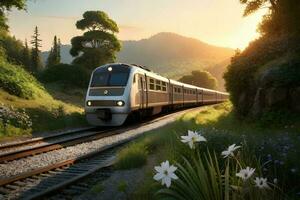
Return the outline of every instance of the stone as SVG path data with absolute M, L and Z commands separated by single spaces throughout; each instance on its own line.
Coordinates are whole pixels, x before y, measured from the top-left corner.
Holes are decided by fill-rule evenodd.
M 253 116 L 257 116 L 261 114 L 264 108 L 265 104 L 265 91 L 266 93 L 265 89 L 261 88 L 257 88 L 259 89 L 256 92 L 256 93 L 253 104 L 252 108 L 251 113 Z
M 291 98 L 290 100 L 291 102 L 290 106 L 293 111 L 300 112 L 300 87 L 295 88 L 291 89 L 290 94 L 290 98 Z
M 274 87 L 272 88 L 267 89 L 265 100 L 266 100 L 266 106 L 269 107 L 279 106 L 283 107 L 287 107 L 288 105 L 288 89 L 286 88 L 281 87 L 279 88 Z

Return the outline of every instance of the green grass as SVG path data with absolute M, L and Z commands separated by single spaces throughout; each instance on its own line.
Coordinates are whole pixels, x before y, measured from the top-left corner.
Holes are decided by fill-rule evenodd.
M 267 127 L 256 121 L 242 121 L 238 119 L 232 111 L 232 107 L 230 103 L 225 103 L 217 105 L 204 107 L 198 111 L 188 113 L 179 117 L 177 121 L 157 130 L 151 131 L 135 142 L 128 145 L 121 156 L 123 160 L 131 156 L 128 149 L 146 149 L 149 154 L 144 154 L 143 159 L 151 154 L 156 156 L 156 166 L 167 159 L 172 163 L 183 163 L 183 157 L 190 158 L 191 152 L 187 145 L 180 142 L 180 135 L 186 134 L 188 130 L 197 130 L 209 141 L 198 146 L 200 152 L 205 152 L 208 148 L 211 152 L 215 152 L 220 165 L 224 165 L 224 159 L 220 156 L 221 152 L 234 143 L 243 145 L 241 157 L 244 165 L 256 167 L 259 175 L 267 177 L 270 182 L 275 178 L 279 179 L 279 186 L 283 188 L 284 194 L 291 199 L 296 199 L 296 194 L 299 190 L 299 179 L 300 162 L 298 158 L 300 151 L 299 123 L 295 122 L 288 125 L 280 124 L 275 125 L 271 124 Z M 154 194 L 161 188 L 161 185 L 153 180 L 154 171 L 153 168 L 146 172 L 146 177 L 143 183 L 136 190 L 132 195 L 132 199 L 161 199 Z M 260 165 L 264 165 L 260 170 L 258 169 Z M 271 157 L 272 161 L 267 160 Z M 274 195 L 272 192 L 268 195 Z M 279 195 L 278 198 L 283 197 Z
M 83 110 L 82 103 L 79 102 L 78 93 L 80 92 L 82 98 L 83 91 L 69 90 L 67 94 L 62 95 L 62 91 L 55 88 L 51 89 L 47 88 L 47 89 L 30 74 L 20 66 L 10 64 L 2 58 L 0 58 L 0 98 L 1 106 L 8 107 L 6 108 L 13 107 L 14 112 L 24 111 L 29 116 L 32 123 L 32 126 L 25 128 L 9 122 L 0 121 L 0 140 L 7 139 L 14 139 L 14 137 L 35 135 L 35 133 L 40 132 L 74 127 L 87 126 Z M 62 97 L 60 101 L 54 97 Z
M 100 184 L 97 184 L 91 188 L 91 192 L 94 193 L 99 193 L 103 191 L 104 189 L 104 185 L 103 187 L 102 183 L 98 183 Z
M 128 169 L 135 168 L 143 166 L 146 162 L 148 153 L 147 148 L 143 143 L 139 143 L 139 144 L 136 143 L 124 148 L 118 153 L 116 165 L 115 165 L 117 169 Z

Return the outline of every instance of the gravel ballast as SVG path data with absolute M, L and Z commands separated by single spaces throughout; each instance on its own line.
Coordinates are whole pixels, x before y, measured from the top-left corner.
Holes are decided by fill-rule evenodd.
M 38 168 L 43 167 L 60 162 L 71 159 L 77 158 L 84 155 L 97 151 L 102 148 L 108 145 L 111 145 L 137 137 L 150 130 L 158 128 L 175 121 L 178 115 L 180 115 L 188 111 L 180 111 L 182 112 L 172 114 L 167 117 L 150 124 L 145 125 L 141 127 L 131 130 L 129 130 L 119 134 L 88 142 L 76 145 L 53 151 L 21 159 L 12 161 L 4 164 L 0 164 L 0 179 L 6 178 Z

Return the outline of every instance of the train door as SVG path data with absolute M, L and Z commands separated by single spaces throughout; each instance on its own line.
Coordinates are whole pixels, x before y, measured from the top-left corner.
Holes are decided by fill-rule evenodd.
M 139 86 L 140 101 L 140 109 L 143 109 L 144 107 L 145 102 L 144 99 L 145 99 L 144 94 L 145 96 L 144 89 L 144 83 L 143 76 L 140 76 L 139 79 L 139 84 L 140 88 Z
M 169 85 L 168 89 L 169 99 L 169 104 L 172 105 L 173 105 L 173 86 L 170 81 L 169 79 L 168 85 Z
M 182 100 L 184 106 L 185 97 L 184 96 L 185 93 L 184 90 L 184 87 L 183 84 L 181 90 L 182 88 Z
M 144 105 L 146 109 L 148 106 L 148 81 L 147 76 L 148 75 L 144 74 L 144 81 L 145 79 L 144 84 L 144 99 L 145 105 Z
M 196 87 L 195 91 L 196 89 L 196 104 L 198 104 L 198 89 Z

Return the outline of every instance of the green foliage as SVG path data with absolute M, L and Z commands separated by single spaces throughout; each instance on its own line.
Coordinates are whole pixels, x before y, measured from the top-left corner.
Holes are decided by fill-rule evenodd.
M 176 194 L 184 195 L 195 194 L 193 188 L 197 187 L 196 192 L 200 192 L 199 184 L 202 183 L 203 188 L 208 188 L 206 194 L 213 196 L 218 199 L 217 193 L 224 199 L 228 199 L 225 193 L 229 191 L 229 199 L 235 199 L 231 196 L 234 192 L 238 199 L 268 199 L 297 199 L 297 191 L 299 191 L 299 174 L 297 174 L 300 164 L 297 154 L 300 152 L 299 132 L 300 128 L 299 120 L 287 126 L 265 127 L 253 122 L 240 121 L 232 111 L 232 107 L 230 103 L 226 103 L 217 105 L 206 107 L 199 111 L 190 112 L 180 117 L 177 122 L 162 128 L 145 134 L 145 138 L 155 135 L 163 138 L 167 136 L 167 142 L 160 143 L 156 148 L 153 155 L 157 155 L 157 164 L 167 159 L 181 170 L 174 173 L 181 178 L 182 182 L 176 180 L 172 184 L 171 189 L 182 188 L 176 190 Z M 253 187 L 253 180 L 249 181 L 247 185 L 241 185 L 242 182 L 234 174 L 240 170 L 240 165 L 244 168 L 246 166 L 256 167 L 255 176 L 267 177 L 269 184 L 272 190 L 261 191 Z M 138 194 L 133 194 L 134 199 L 167 199 L 155 194 L 158 190 L 162 188 L 161 184 L 153 180 L 153 168 L 145 174 L 147 174 L 146 178 L 142 185 L 136 190 Z M 180 141 L 180 136 L 186 134 L 187 130 L 197 130 L 207 139 L 207 143 L 198 144 L 196 152 L 192 152 L 188 145 L 184 144 Z M 234 143 L 242 146 L 241 151 L 234 153 L 240 164 L 231 159 L 228 168 L 226 160 L 221 156 L 221 152 Z M 274 188 L 273 181 L 274 177 L 278 179 L 278 184 Z M 235 190 L 239 189 L 236 185 L 243 186 L 244 190 Z M 207 170 L 198 170 L 200 166 Z M 208 148 L 211 156 L 207 153 Z M 210 174 L 215 174 L 215 176 L 210 176 Z M 282 187 L 282 191 L 277 189 Z M 193 199 L 199 196 L 193 196 Z M 222 195 L 219 191 L 223 191 Z
M 88 11 L 83 14 L 83 19 L 77 21 L 76 26 L 79 29 L 84 31 L 86 29 L 93 30 L 97 30 L 97 29 L 104 32 L 108 31 L 115 32 L 119 32 L 119 30 L 117 24 L 111 19 L 109 17 L 105 12 L 101 11 Z
M 299 71 L 300 61 L 299 54 L 300 50 L 299 43 L 300 42 L 299 37 L 295 36 L 269 37 L 265 36 L 253 42 L 242 52 L 235 55 L 232 59 L 231 63 L 228 67 L 228 71 L 223 75 L 226 82 L 226 88 L 230 93 L 230 97 L 235 109 L 240 116 L 249 116 L 255 102 L 255 98 L 258 88 L 284 87 L 287 88 L 296 87 L 300 85 Z
M 11 64 L 7 62 L 4 58 L 0 58 L 0 88 L 4 89 L 4 90 L 13 95 L 27 99 L 33 99 L 39 97 L 40 93 L 44 90 L 43 86 L 31 75 L 27 72 L 20 66 Z
M 244 12 L 244 16 L 247 16 L 255 12 L 259 9 L 264 7 L 268 7 L 269 11 L 264 17 L 262 22 L 259 27 L 259 31 L 263 34 L 279 35 L 292 34 L 297 33 L 295 34 L 300 34 L 300 24 L 299 20 L 300 16 L 300 9 L 298 0 L 240 0 L 241 3 L 246 5 Z
M 0 119 L 4 126 L 5 127 L 9 124 L 19 128 L 27 129 L 31 128 L 32 124 L 30 117 L 27 114 L 24 109 L 22 111 L 18 111 L 18 110 L 12 107 L 8 107 L 3 104 L 1 105 L 0 106 Z
M 116 165 L 115 165 L 117 169 L 128 169 L 140 167 L 144 165 L 146 163 L 148 154 L 147 147 L 142 144 L 135 143 L 137 144 L 132 144 L 128 147 L 123 148 L 118 154 L 117 159 Z
M 40 33 L 39 35 L 38 27 L 36 26 L 34 31 L 34 35 L 32 37 L 31 43 L 33 47 L 32 46 L 31 57 L 31 68 L 33 73 L 36 74 L 42 70 L 43 66 L 41 59 L 40 51 L 39 49 L 41 46 L 41 39 L 39 39 Z
M 8 33 L 2 32 L 4 33 L 0 33 L 0 47 L 2 47 L 4 51 L 5 55 L 5 56 L 10 63 L 26 66 L 26 68 L 29 67 L 28 63 L 25 62 L 24 57 L 24 52 L 26 47 L 24 47 L 22 42 L 14 37 L 10 36 Z
M 60 62 L 61 57 L 60 54 L 60 41 L 55 35 L 53 43 L 53 47 L 52 47 L 48 56 L 47 62 L 46 66 L 49 67 L 56 65 L 58 65 Z
M 25 9 L 26 4 L 26 0 L 1 0 L 0 5 L 0 29 L 8 30 L 7 20 L 5 16 L 5 11 L 9 11 L 13 8 L 17 8 L 19 10 Z
M 217 87 L 217 82 L 216 78 L 213 77 L 209 72 L 205 71 L 192 71 L 191 75 L 186 75 L 180 78 L 178 81 L 189 84 L 194 85 L 200 87 L 211 89 L 216 89 Z
M 86 88 L 88 84 L 89 78 L 89 74 L 87 70 L 83 67 L 79 65 L 58 64 L 44 70 L 40 75 L 40 79 L 45 82 L 51 83 L 56 82 L 62 83 L 69 86 L 76 87 Z
M 73 56 L 76 57 L 73 62 L 75 64 L 80 64 L 86 67 L 87 69 L 92 70 L 97 67 L 103 64 L 108 62 L 112 62 L 115 58 L 115 53 L 120 50 L 121 46 L 119 42 L 114 33 L 118 32 L 118 28 L 115 22 L 109 18 L 107 14 L 101 11 L 88 11 L 83 14 L 83 19 L 76 22 L 76 27 L 81 30 L 88 30 L 82 36 L 78 36 L 74 37 L 71 41 L 72 47 L 69 53 Z

